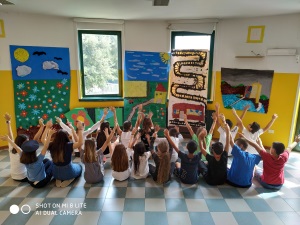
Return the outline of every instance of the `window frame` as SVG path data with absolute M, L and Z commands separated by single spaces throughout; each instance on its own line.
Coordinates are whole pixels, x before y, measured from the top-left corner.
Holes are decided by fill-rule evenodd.
M 81 82 L 80 87 L 81 93 L 81 97 L 78 101 L 96 101 L 94 100 L 103 101 L 118 101 L 123 100 L 123 85 L 122 64 L 122 33 L 121 31 L 113 30 L 89 30 L 79 29 L 78 31 L 77 29 L 78 41 L 78 54 L 80 65 L 79 64 L 80 72 L 80 80 Z M 86 92 L 85 88 L 84 71 L 83 57 L 82 40 L 82 36 L 83 34 L 110 35 L 116 35 L 117 36 L 118 46 L 118 75 L 119 93 L 117 94 L 106 94 L 88 95 L 84 92 Z
M 208 75 L 207 94 L 207 101 L 208 103 L 212 103 L 214 101 L 210 98 L 212 97 L 211 93 L 212 85 L 212 80 L 213 66 L 213 62 L 214 56 L 213 58 L 214 53 L 215 37 L 215 32 L 214 30 L 211 34 L 209 33 L 192 32 L 182 31 L 171 31 L 171 49 L 172 51 L 175 47 L 175 40 L 176 36 L 211 36 L 210 47 L 209 62 Z

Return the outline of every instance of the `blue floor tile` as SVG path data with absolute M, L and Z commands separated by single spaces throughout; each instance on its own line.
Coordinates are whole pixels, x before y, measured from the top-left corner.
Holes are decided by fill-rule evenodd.
M 231 187 L 229 188 L 219 188 L 219 190 L 221 193 L 224 199 L 225 198 L 242 198 L 242 197 L 240 193 L 236 188 L 231 188 Z
M 81 209 L 83 211 L 101 211 L 104 203 L 104 199 L 100 198 L 85 198 L 84 203 L 86 203 L 86 207 Z
M 253 212 L 233 212 L 233 217 L 234 215 L 235 219 L 238 223 L 238 224 L 245 225 L 259 225 L 261 224 Z
M 32 197 L 41 198 L 45 198 L 52 189 L 51 187 L 43 187 L 45 188 L 41 188 L 39 189 L 35 188 L 26 196 L 29 198 L 34 198 Z
M 145 190 L 145 197 L 148 198 L 164 198 L 164 188 L 160 187 L 146 187 Z
M 189 214 L 189 215 L 191 222 L 192 225 L 215 225 L 215 224 L 211 215 L 209 212 L 192 212 L 190 213 Z
M 23 200 L 25 198 L 4 198 L 0 203 L 0 210 L 2 211 L 6 210 L 4 211 L 9 211 L 10 207 L 15 204 L 15 205 L 19 205 Z
M 68 193 L 67 196 L 67 198 L 85 198 L 89 190 L 89 188 L 81 187 L 72 187 Z
M 109 187 L 112 179 L 112 177 L 104 176 L 103 181 L 90 185 L 93 187 Z
M 183 188 L 183 193 L 185 198 L 188 199 L 203 199 L 203 195 L 200 188 L 185 188 L 184 190 Z
M 166 203 L 166 210 L 169 212 L 188 212 L 186 203 L 184 199 L 179 199 L 173 198 L 175 199 L 169 198 L 171 199 L 165 199 Z
M 29 214 L 24 214 L 20 211 L 19 213 L 15 214 L 10 214 L 6 220 L 1 224 L 4 225 L 13 225 L 26 224 L 26 223 L 30 218 L 33 214 L 34 213 L 33 211 L 28 213 Z
M 253 212 L 264 212 L 273 211 L 269 205 L 262 199 L 245 199 L 246 202 L 249 206 Z
M 128 185 L 126 186 L 131 187 L 145 187 L 145 179 L 129 179 L 128 181 Z
M 210 212 L 230 212 L 230 209 L 227 204 L 225 200 L 223 199 L 205 199 L 207 205 Z
M 106 198 L 125 198 L 126 194 L 126 192 L 127 188 L 125 187 L 110 187 L 107 192 Z
M 168 224 L 167 213 L 165 212 L 145 212 L 145 225 L 164 225 Z
M 56 215 L 58 216 L 54 216 L 50 223 L 50 225 L 56 225 L 60 224 L 67 225 L 73 225 L 77 217 L 78 216 L 66 215 Z
M 122 217 L 123 213 L 121 212 L 101 212 L 100 217 L 98 223 L 98 225 L 121 225 L 122 221 Z
M 8 186 L 9 187 L 2 186 L 4 187 L 0 187 L 0 195 L 1 197 L 5 197 L 12 192 L 15 188 L 16 187 L 12 187 Z
M 124 207 L 124 211 L 128 211 L 133 212 L 131 211 L 138 212 L 144 212 L 145 210 L 145 199 L 143 198 L 126 198 L 125 200 Z

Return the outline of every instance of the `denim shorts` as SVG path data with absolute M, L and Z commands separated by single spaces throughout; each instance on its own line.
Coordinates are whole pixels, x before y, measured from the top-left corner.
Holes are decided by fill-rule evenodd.
M 58 166 L 54 164 L 53 165 L 53 176 L 55 179 L 62 180 L 68 180 L 79 177 L 80 176 L 82 171 L 82 167 L 80 164 L 74 163 L 71 162 L 71 163 L 65 166 Z

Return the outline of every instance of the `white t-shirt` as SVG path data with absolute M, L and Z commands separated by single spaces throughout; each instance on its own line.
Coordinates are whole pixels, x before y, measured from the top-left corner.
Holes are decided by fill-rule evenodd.
M 126 149 L 128 147 L 131 136 L 131 131 L 126 132 L 122 131 L 120 138 L 121 143 L 125 146 Z
M 117 180 L 119 181 L 123 181 L 129 178 L 130 174 L 130 168 L 128 168 L 128 169 L 122 172 L 117 172 L 113 170 L 112 171 L 112 177 Z
M 263 130 L 261 129 L 260 129 L 256 132 L 253 134 L 245 128 L 244 127 L 243 132 L 244 136 L 248 139 L 252 140 L 252 141 L 256 142 L 257 138 L 262 134 L 263 134 Z M 258 154 L 258 153 L 255 148 L 248 144 L 248 146 L 246 150 L 248 152 L 252 154 Z
M 179 133 L 177 138 L 172 136 L 170 137 L 175 145 L 176 145 L 177 148 L 179 148 L 179 142 L 180 144 L 183 139 L 182 135 L 180 134 Z M 173 148 L 171 158 L 171 162 L 176 162 L 178 158 L 178 154 Z
M 27 177 L 27 171 L 25 165 L 25 164 L 20 163 L 20 154 L 16 153 L 17 154 L 13 154 L 12 151 L 13 147 L 9 144 L 9 149 L 10 165 L 10 171 L 12 179 L 17 180 L 21 180 Z
M 139 156 L 139 160 L 140 162 L 138 172 L 137 170 L 135 174 L 135 170 L 134 161 L 132 163 L 132 170 L 131 177 L 135 178 L 136 179 L 142 179 L 147 177 L 149 173 L 149 171 L 148 160 L 151 155 L 151 152 L 149 151 L 147 152 L 146 152 L 141 156 Z
M 226 142 L 226 133 L 224 129 L 220 126 L 218 129 L 219 134 L 220 132 L 219 142 L 221 142 L 222 143 L 224 148 L 225 148 Z M 231 130 L 231 135 L 233 139 L 234 139 L 238 131 L 238 126 L 234 126 Z M 229 148 L 228 155 L 231 155 L 232 148 Z
M 84 149 L 84 141 L 88 135 L 92 133 L 94 130 L 99 129 L 101 124 L 100 125 L 100 121 L 99 121 L 93 125 L 93 126 L 88 129 L 84 131 L 83 132 L 83 144 L 81 148 Z M 72 129 L 68 126 L 62 122 L 59 123 L 59 124 L 63 130 L 67 131 L 67 132 L 71 137 L 72 135 L 72 140 L 74 144 L 76 142 L 73 136 Z M 74 152 L 79 152 L 79 149 L 74 149 Z

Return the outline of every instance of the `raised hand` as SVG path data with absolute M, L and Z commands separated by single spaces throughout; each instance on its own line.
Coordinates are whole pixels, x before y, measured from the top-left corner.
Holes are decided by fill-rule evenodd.
M 52 128 L 50 129 L 48 134 L 50 135 L 48 136 L 51 136 L 55 133 L 57 132 L 55 128 Z
M 248 111 L 250 107 L 250 104 L 246 104 L 248 105 L 244 106 L 243 110 Z
M 148 115 L 149 118 L 151 119 L 153 115 L 153 112 L 151 110 Z
M 108 128 L 106 128 L 104 129 L 104 133 L 107 139 L 109 136 Z
M 158 132 L 160 130 L 160 126 L 158 124 L 154 126 L 156 127 L 154 128 L 155 132 Z
M 169 130 L 168 129 L 164 129 L 164 134 L 166 137 L 169 136 Z
M 57 117 L 55 117 L 57 123 L 61 123 L 62 122 L 61 118 Z
M 4 141 L 8 141 L 8 137 L 9 139 L 8 135 L 0 135 L 0 140 Z
M 5 113 L 4 117 L 6 121 L 10 121 L 11 120 L 11 116 L 7 113 Z
M 104 108 L 103 111 L 103 116 L 106 116 L 108 113 L 108 108 Z
M 51 128 L 53 125 L 52 119 L 49 119 L 46 124 L 46 126 L 47 128 Z
M 278 118 L 278 115 L 277 114 L 273 114 L 272 119 L 274 119 L 274 120 Z
M 39 121 L 38 121 L 40 126 L 44 126 L 44 122 L 43 118 L 40 118 Z

